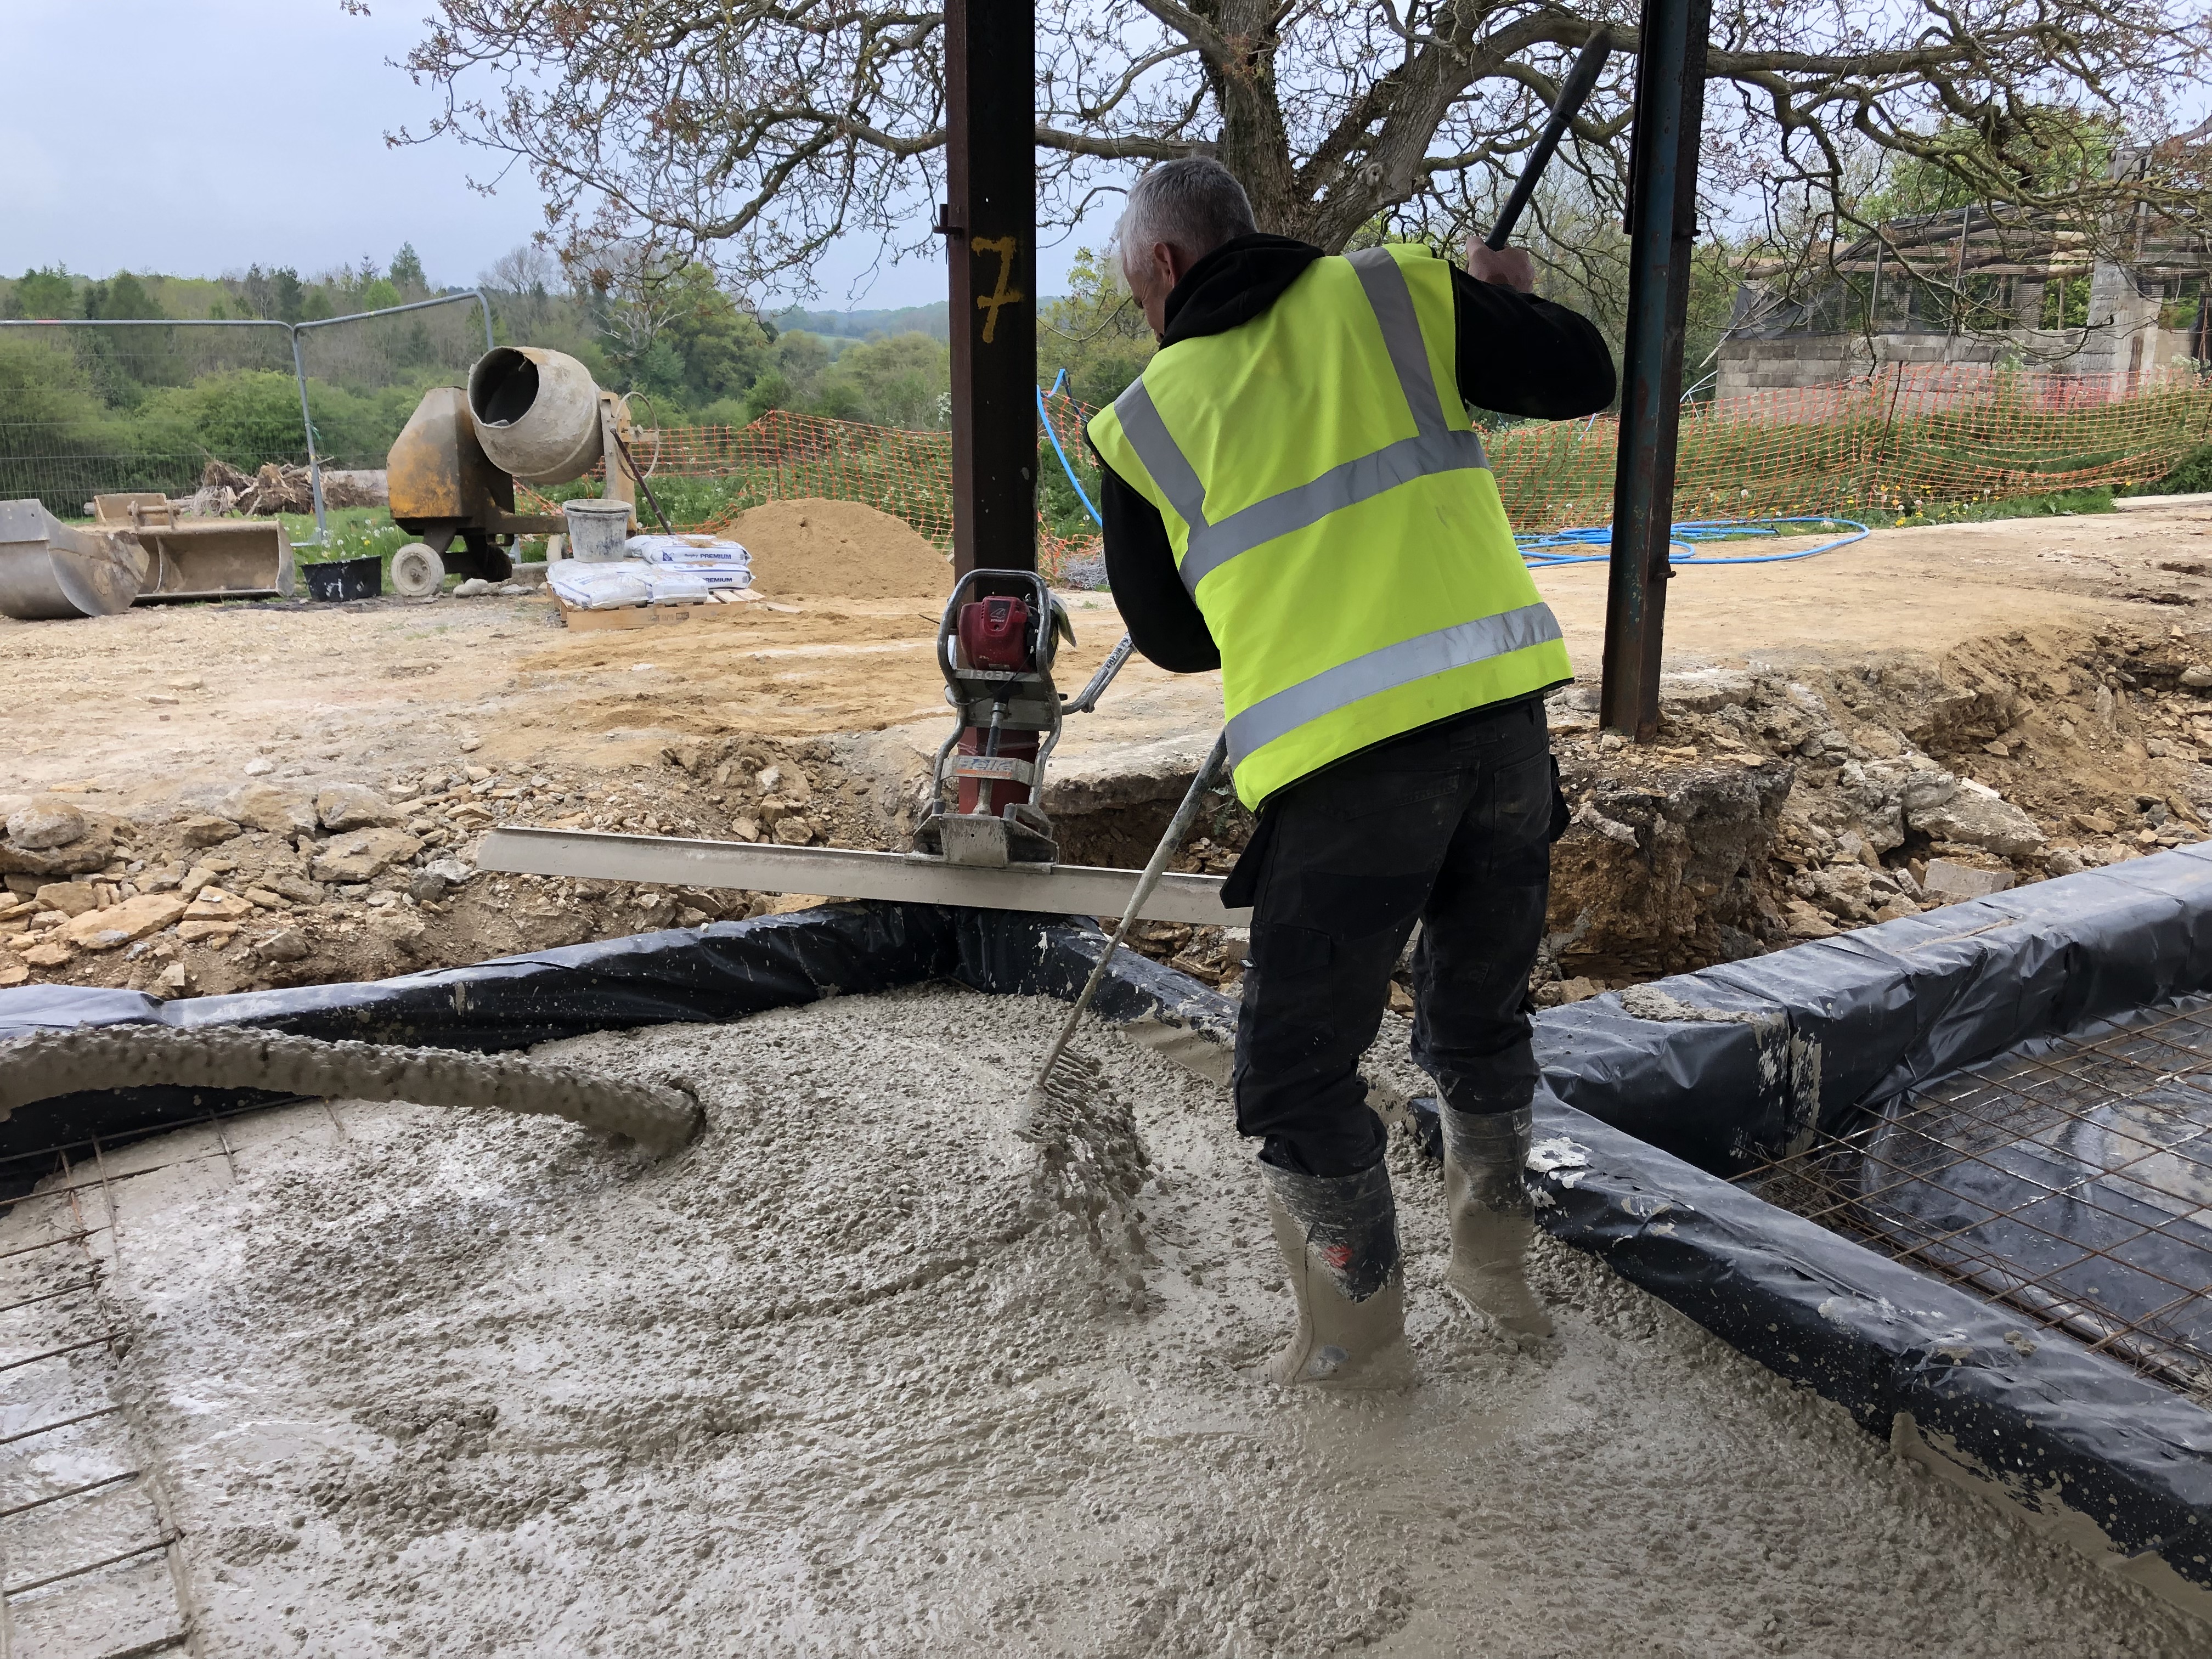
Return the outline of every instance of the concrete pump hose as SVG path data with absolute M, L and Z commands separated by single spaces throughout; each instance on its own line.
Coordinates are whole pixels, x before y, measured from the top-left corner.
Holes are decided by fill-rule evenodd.
M 190 1030 L 127 1024 L 39 1033 L 0 1043 L 0 1118 L 32 1102 L 75 1092 L 147 1086 L 256 1090 L 312 1097 L 393 1101 L 553 1115 L 629 1139 L 657 1157 L 687 1144 L 701 1125 L 702 1110 L 689 1093 L 672 1086 L 624 1083 L 524 1057 L 335 1042 L 235 1027 L 212 1026 Z

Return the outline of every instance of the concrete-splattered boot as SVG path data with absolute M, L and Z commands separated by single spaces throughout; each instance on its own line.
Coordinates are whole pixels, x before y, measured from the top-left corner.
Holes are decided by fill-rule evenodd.
M 1445 1286 L 1472 1309 L 1486 1312 L 1512 1333 L 1540 1339 L 1553 1335 L 1553 1324 L 1526 1279 L 1525 1255 L 1534 1231 L 1534 1210 L 1523 1175 L 1532 1137 L 1531 1108 L 1495 1114 L 1462 1113 L 1444 1103 L 1440 1112 L 1445 1156 L 1445 1195 L 1452 1246 Z
M 1386 1389 L 1410 1382 L 1413 1370 L 1403 1330 L 1403 1285 L 1394 1203 L 1387 1170 L 1382 1163 L 1351 1176 L 1316 1178 L 1263 1162 L 1270 1217 L 1297 1310 L 1297 1332 L 1266 1365 L 1268 1380 L 1279 1385 L 1307 1383 L 1344 1388 Z

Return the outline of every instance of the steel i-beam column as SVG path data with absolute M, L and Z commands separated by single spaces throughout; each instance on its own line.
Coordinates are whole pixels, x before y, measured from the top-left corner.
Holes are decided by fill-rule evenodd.
M 1643 0 L 1628 211 L 1632 262 L 1601 702 L 1602 725 L 1647 742 L 1656 735 L 1682 374 L 1684 337 L 1694 234 L 1710 0 Z
M 1038 445 L 1036 400 L 1036 218 L 1035 19 L 1033 0 L 945 0 L 948 197 L 938 228 L 946 235 L 950 268 L 951 383 L 955 574 L 981 568 L 1035 569 Z

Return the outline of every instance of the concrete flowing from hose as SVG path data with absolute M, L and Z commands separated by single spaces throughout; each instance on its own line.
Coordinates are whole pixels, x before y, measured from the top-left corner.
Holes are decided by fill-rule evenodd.
M 312 1097 L 392 1101 L 553 1115 L 629 1139 L 657 1157 L 688 1143 L 702 1123 L 701 1109 L 690 1094 L 674 1086 L 622 1082 L 524 1057 L 336 1042 L 222 1025 L 188 1030 L 127 1024 L 36 1034 L 0 1043 L 0 1119 L 29 1103 L 78 1091 L 149 1086 L 256 1090 Z

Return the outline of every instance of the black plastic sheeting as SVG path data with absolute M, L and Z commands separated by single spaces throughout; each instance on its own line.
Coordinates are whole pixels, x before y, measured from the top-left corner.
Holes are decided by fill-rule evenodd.
M 1816 1128 L 1830 1129 L 1925 1080 L 2037 1038 L 2212 986 L 2212 842 L 2053 880 L 1551 1011 L 1538 1023 L 1538 1057 L 1547 1081 L 1564 1103 L 1710 1170 L 1729 1171 L 1792 1151 Z M 1674 1018 L 1641 1018 L 1632 1010 L 1668 1012 Z
M 1646 1140 L 1701 1153 L 1717 1166 L 2025 1038 L 2212 981 L 2212 932 L 2195 926 L 2212 896 L 2212 851 L 2160 856 L 1662 983 L 1666 1011 L 1719 1010 L 1723 1018 L 1637 1019 L 1613 995 L 1541 1016 L 1537 1039 L 1551 1087 L 1539 1094 L 1537 1134 L 1574 1161 L 1544 1177 L 1543 1223 L 1763 1364 L 1845 1406 L 1870 1432 L 1892 1437 L 1907 1415 L 1923 1438 L 1997 1481 L 2026 1506 L 2087 1515 L 2125 1555 L 2156 1554 L 2191 1585 L 2212 1586 L 2212 1413 L 2059 1337 L 2022 1338 L 2017 1317 L 1771 1206 Z M 592 944 L 389 981 L 164 1003 L 131 993 L 52 988 L 0 993 L 0 1035 L 88 1024 L 244 1024 L 324 1036 L 497 1050 L 600 1029 L 733 1018 L 774 1007 L 943 977 L 994 992 L 1074 995 L 1104 941 L 1088 921 L 916 906 L 838 905 L 776 917 Z M 144 1133 L 240 1103 L 173 1091 L 79 1095 L 39 1103 L 0 1125 L 0 1160 L 78 1138 Z M 1176 971 L 1127 954 L 1117 959 L 1094 1006 L 1109 1020 L 1157 1019 L 1231 1041 L 1236 1006 Z
M 990 991 L 1074 997 L 1096 961 L 1104 937 L 1093 923 L 1065 918 L 921 905 L 838 904 L 782 915 L 623 938 L 386 980 L 167 1001 L 136 992 L 54 985 L 0 991 L 0 1040 L 34 1030 L 145 1022 L 175 1029 L 232 1024 L 322 1038 L 487 1051 L 511 1049 L 592 1031 L 673 1023 L 722 1021 L 839 994 L 864 994 L 939 977 Z M 31 1160 L 46 1150 L 143 1133 L 282 1098 L 257 1093 L 146 1088 L 80 1093 L 38 1103 L 0 1122 L 0 1200 L 18 1195 L 47 1172 Z M 1131 952 L 1121 954 L 1093 1005 L 1103 1018 L 1123 1021 L 1157 1012 L 1224 1037 L 1234 1029 L 1234 1006 L 1189 978 Z
M 1549 1097 L 1537 1102 L 1539 1146 L 1584 1161 L 1543 1176 L 1541 1218 L 1554 1236 L 1592 1254 L 1771 1369 L 1845 1407 L 1869 1432 L 1896 1440 L 1905 1416 L 1921 1439 L 1960 1468 L 1997 1484 L 2014 1503 L 2057 1518 L 2067 1509 L 2094 1522 L 2123 1557 L 2155 1554 L 2192 1585 L 2212 1591 L 2212 1413 L 2067 1340 L 2028 1327 L 2021 1317 L 1827 1231 Z

